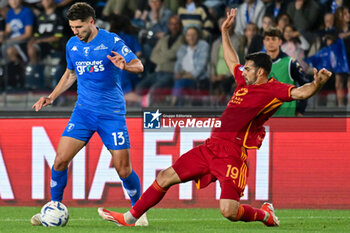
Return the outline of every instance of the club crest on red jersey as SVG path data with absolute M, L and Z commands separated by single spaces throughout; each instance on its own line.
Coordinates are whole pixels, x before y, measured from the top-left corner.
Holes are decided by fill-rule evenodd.
M 240 89 L 236 91 L 235 95 L 238 96 L 243 96 L 247 94 L 248 93 L 248 89 L 246 88 L 240 88 Z

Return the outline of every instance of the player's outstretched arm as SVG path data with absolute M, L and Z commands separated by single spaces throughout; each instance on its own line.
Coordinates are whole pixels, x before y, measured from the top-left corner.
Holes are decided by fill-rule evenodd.
M 123 56 L 122 56 L 118 53 L 114 51 L 111 52 L 115 55 L 113 56 L 107 55 L 108 59 L 117 67 L 123 70 L 125 70 L 132 73 L 139 73 L 143 72 L 144 68 L 142 62 L 138 59 L 134 59 L 127 63 L 126 62 Z
M 227 11 L 227 16 L 221 26 L 222 41 L 223 47 L 223 52 L 225 61 L 228 67 L 232 74 L 234 65 L 239 64 L 239 58 L 236 52 L 231 43 L 229 33 L 233 25 L 235 18 L 237 10 L 238 9 L 231 9 L 228 13 Z
M 44 107 L 53 103 L 55 99 L 70 87 L 71 87 L 74 82 L 76 81 L 77 77 L 75 71 L 73 70 L 66 69 L 65 73 L 62 76 L 59 82 L 49 96 L 44 96 L 39 99 L 31 108 L 36 110 L 34 111 L 38 111 L 43 107 Z
M 293 99 L 300 100 L 306 99 L 314 95 L 328 80 L 331 77 L 332 73 L 326 69 L 324 68 L 319 71 L 318 72 L 316 68 L 313 69 L 314 73 L 314 81 L 310 83 L 305 84 L 302 86 L 297 88 L 293 88 L 291 91 L 291 96 Z

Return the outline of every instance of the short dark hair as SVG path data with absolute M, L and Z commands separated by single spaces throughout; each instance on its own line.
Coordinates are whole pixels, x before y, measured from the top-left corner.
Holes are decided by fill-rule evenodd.
M 68 19 L 73 21 L 76 20 L 80 20 L 85 21 L 90 17 L 92 17 L 94 21 L 96 21 L 96 17 L 95 10 L 88 4 L 83 2 L 79 2 L 74 4 L 68 9 L 67 16 Z
M 255 67 L 264 69 L 267 73 L 268 74 L 270 73 L 272 65 L 272 61 L 269 55 L 263 52 L 255 52 L 257 53 L 252 53 L 247 55 L 245 58 L 246 61 L 250 60 L 254 62 L 255 66 Z
M 264 33 L 264 39 L 267 36 L 273 37 L 277 37 L 281 39 L 283 39 L 283 37 L 282 33 L 279 28 L 275 27 L 271 27 L 267 29 Z

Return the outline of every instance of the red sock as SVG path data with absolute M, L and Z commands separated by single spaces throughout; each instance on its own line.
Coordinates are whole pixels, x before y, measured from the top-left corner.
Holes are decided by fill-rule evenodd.
M 255 221 L 263 221 L 265 217 L 265 211 L 264 211 L 260 209 L 254 208 L 249 205 L 245 205 L 243 204 L 241 205 L 240 205 L 236 218 L 237 220 L 242 221 L 248 222 Z
M 129 212 L 136 218 L 138 218 L 149 209 L 155 205 L 163 198 L 166 193 L 168 189 L 167 188 L 163 188 L 158 184 L 156 180 L 155 180 L 151 186 L 144 192 L 140 198 L 132 208 Z

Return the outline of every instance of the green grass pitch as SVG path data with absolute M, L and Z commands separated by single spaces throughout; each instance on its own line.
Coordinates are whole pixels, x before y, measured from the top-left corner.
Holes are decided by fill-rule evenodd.
M 41 226 L 37 227 L 31 226 L 30 221 L 31 216 L 40 211 L 40 207 L 0 207 L 0 232 L 12 233 L 21 232 L 27 233 L 36 232 L 47 232 L 84 233 L 97 232 L 101 233 L 108 232 L 142 232 L 156 233 L 160 232 L 169 233 L 206 233 L 249 232 L 253 233 L 266 232 L 280 232 L 284 233 L 311 232 L 323 232 L 327 233 L 332 232 L 338 233 L 343 232 L 350 232 L 350 210 L 275 210 L 281 222 L 281 226 L 273 228 L 264 226 L 261 222 L 248 223 L 240 222 L 231 222 L 223 218 L 217 209 L 151 209 L 148 213 L 148 218 L 151 226 L 146 227 L 136 227 L 130 228 L 122 227 L 118 227 L 113 223 L 102 220 L 97 212 L 97 208 L 69 208 L 70 215 L 70 219 L 66 227 L 46 228 Z M 121 209 L 109 208 L 112 210 L 123 212 L 127 209 Z

